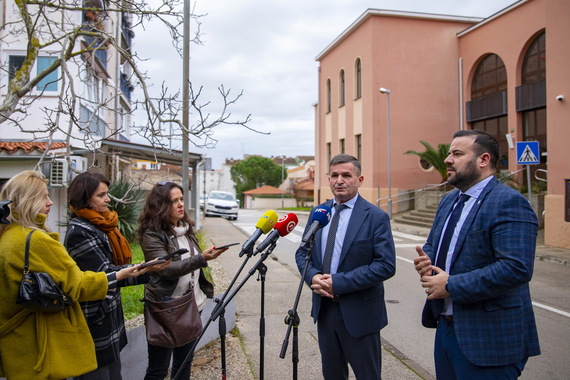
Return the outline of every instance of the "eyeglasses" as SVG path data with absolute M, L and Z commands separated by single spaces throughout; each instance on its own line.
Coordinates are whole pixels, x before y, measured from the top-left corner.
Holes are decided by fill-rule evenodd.
M 173 183 L 175 182 L 168 180 L 170 181 L 163 181 L 157 182 L 157 185 L 162 186 L 163 186 L 169 183 Z

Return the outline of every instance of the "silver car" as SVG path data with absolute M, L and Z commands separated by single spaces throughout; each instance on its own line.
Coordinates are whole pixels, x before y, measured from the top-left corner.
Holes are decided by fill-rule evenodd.
M 205 209 L 205 216 L 220 216 L 235 220 L 237 220 L 238 216 L 239 205 L 235 197 L 232 193 L 220 191 L 211 191 L 206 200 Z

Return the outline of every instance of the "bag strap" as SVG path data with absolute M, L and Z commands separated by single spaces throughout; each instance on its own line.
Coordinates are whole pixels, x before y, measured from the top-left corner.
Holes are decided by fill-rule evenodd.
M 29 234 L 27 235 L 25 247 L 24 267 L 23 273 L 26 274 L 28 274 L 29 270 L 29 248 L 30 244 L 31 236 L 35 231 L 36 230 L 31 230 Z

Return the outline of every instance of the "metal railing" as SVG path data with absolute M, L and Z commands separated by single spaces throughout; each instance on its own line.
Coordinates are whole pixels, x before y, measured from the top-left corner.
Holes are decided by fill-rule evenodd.
M 392 196 L 391 198 L 397 198 L 396 202 L 392 200 L 392 203 L 398 203 L 415 201 L 418 194 L 430 191 L 430 194 L 436 194 L 438 201 L 442 199 L 449 191 L 445 190 L 445 186 L 449 183 L 445 182 L 440 184 L 434 185 L 429 185 L 425 187 L 402 192 L 398 192 L 396 196 Z M 386 195 L 386 197 L 377 198 L 376 203 L 379 207 L 388 206 L 390 197 Z M 437 192 L 433 190 L 440 188 Z M 387 203 L 383 203 L 384 200 Z M 411 194 L 413 196 L 408 196 Z

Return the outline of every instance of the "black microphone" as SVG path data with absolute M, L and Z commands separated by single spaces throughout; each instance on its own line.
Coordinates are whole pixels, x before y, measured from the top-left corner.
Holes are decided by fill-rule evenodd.
M 271 245 L 275 243 L 280 236 L 284 236 L 290 233 L 296 226 L 298 222 L 298 217 L 293 213 L 289 213 L 277 221 L 273 230 L 264 241 L 259 244 L 256 249 L 254 255 L 266 249 Z
M 242 257 L 243 255 L 253 251 L 254 243 L 259 239 L 262 234 L 266 234 L 272 229 L 278 218 L 278 216 L 276 212 L 272 210 L 267 210 L 263 215 L 256 224 L 256 229 L 252 236 L 244 243 L 238 257 Z
M 312 215 L 312 220 L 309 227 L 305 232 L 302 238 L 302 241 L 299 248 L 304 248 L 314 239 L 316 234 L 319 229 L 325 227 L 329 223 L 331 215 L 331 209 L 327 206 L 322 206 L 315 209 Z

